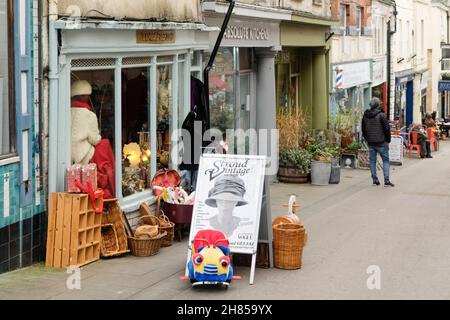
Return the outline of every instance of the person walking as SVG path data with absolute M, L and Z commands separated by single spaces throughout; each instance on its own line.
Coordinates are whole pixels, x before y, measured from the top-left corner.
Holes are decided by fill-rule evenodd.
M 373 182 L 373 184 L 379 186 L 380 182 L 377 176 L 377 156 L 379 153 L 383 161 L 384 187 L 394 187 L 394 184 L 390 180 L 390 175 L 389 145 L 391 141 L 391 135 L 387 117 L 380 108 L 381 102 L 379 98 L 373 98 L 370 102 L 370 109 L 365 111 L 362 121 L 362 131 L 364 139 L 366 140 L 369 146 L 371 175 Z

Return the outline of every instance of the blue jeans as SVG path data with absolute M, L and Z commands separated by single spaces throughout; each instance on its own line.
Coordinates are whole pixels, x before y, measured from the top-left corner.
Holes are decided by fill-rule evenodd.
M 386 183 L 390 181 L 389 176 L 390 169 L 389 150 L 389 145 L 390 144 L 386 143 L 384 145 L 379 147 L 369 146 L 370 158 L 370 165 L 372 178 L 374 182 L 375 182 L 379 181 L 377 175 L 377 154 L 379 153 L 383 161 L 383 166 L 384 182 Z

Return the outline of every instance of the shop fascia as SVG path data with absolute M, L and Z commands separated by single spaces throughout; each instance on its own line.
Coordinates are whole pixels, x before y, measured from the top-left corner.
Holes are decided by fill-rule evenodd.
M 50 149 L 50 162 L 51 178 L 56 180 L 48 184 L 55 186 L 50 192 L 65 191 L 65 171 L 71 164 L 71 104 L 70 89 L 74 74 L 87 72 L 94 76 L 97 72 L 109 73 L 113 96 L 111 106 L 114 117 L 111 120 L 112 134 L 114 142 L 112 146 L 115 151 L 115 178 L 116 196 L 119 200 L 124 211 L 135 211 L 143 201 L 150 202 L 154 201 L 153 193 L 149 187 L 129 195 L 124 195 L 122 191 L 123 175 L 126 170 L 122 170 L 124 145 L 130 142 L 122 134 L 122 105 L 123 101 L 122 97 L 124 86 L 122 82 L 123 72 L 139 69 L 149 79 L 149 97 L 146 109 L 149 141 L 145 166 L 147 174 L 146 181 L 154 175 L 157 170 L 157 156 L 159 152 L 157 145 L 161 145 L 157 131 L 158 123 L 158 101 L 162 100 L 157 80 L 161 75 L 162 68 L 168 72 L 167 90 L 171 92 L 164 101 L 169 105 L 170 131 L 179 126 L 190 109 L 190 74 L 202 74 L 201 52 L 209 48 L 209 32 L 218 30 L 202 24 L 184 23 L 94 21 L 57 20 L 54 32 L 60 32 L 62 44 L 56 65 L 50 66 L 58 71 L 57 82 L 57 92 L 51 90 L 50 112 L 57 116 L 50 119 L 50 127 L 54 127 L 56 135 Z M 50 43 L 50 49 L 57 53 L 58 43 Z M 177 162 L 176 158 L 169 166 Z M 141 131 L 139 127 L 134 131 Z
M 366 61 L 362 61 L 350 63 L 346 63 L 336 64 L 332 65 L 332 71 L 334 75 L 334 82 L 332 87 L 333 91 L 341 89 L 347 89 L 358 86 L 370 83 L 372 82 L 372 69 L 371 67 L 372 61 L 368 60 Z

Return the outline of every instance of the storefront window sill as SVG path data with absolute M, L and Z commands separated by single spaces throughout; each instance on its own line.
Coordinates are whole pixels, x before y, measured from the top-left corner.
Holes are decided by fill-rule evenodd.
M 20 161 L 20 157 L 18 156 L 13 155 L 13 156 L 7 158 L 3 158 L 3 160 L 0 156 L 0 166 L 3 166 L 15 163 L 19 163 Z
M 152 191 L 146 191 L 141 193 L 140 193 L 129 196 L 125 198 L 121 201 L 121 207 L 123 211 L 127 213 L 135 211 L 139 209 L 140 205 L 144 202 L 148 203 L 150 205 L 154 204 L 156 201 L 156 197 L 154 196 Z

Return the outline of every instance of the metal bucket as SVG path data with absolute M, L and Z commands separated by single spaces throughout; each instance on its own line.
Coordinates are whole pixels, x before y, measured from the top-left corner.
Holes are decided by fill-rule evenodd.
M 314 185 L 324 186 L 329 185 L 331 173 L 332 165 L 331 167 L 331 162 L 323 161 L 319 161 L 313 160 L 311 164 L 311 184 Z

